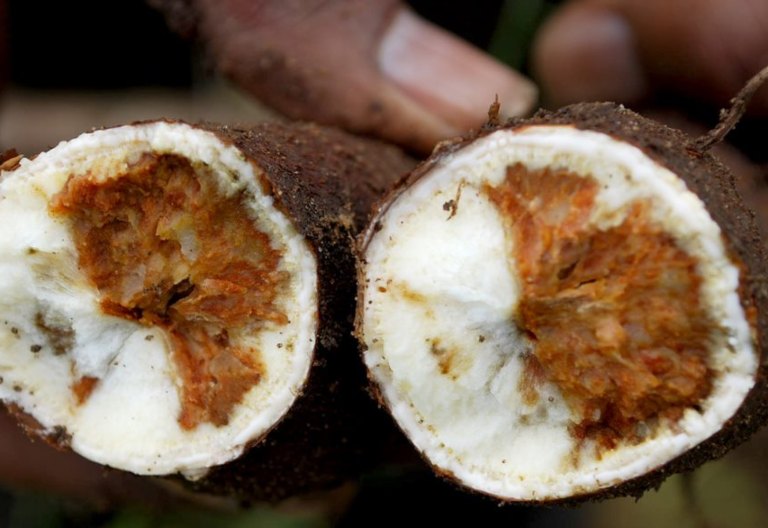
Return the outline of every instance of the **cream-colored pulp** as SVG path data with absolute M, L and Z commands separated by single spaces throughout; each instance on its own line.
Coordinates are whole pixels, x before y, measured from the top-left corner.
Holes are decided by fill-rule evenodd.
M 23 160 L 17 170 L 2 174 L 0 181 L 0 348 L 0 398 L 32 415 L 47 432 L 62 426 L 71 437 L 71 448 L 93 461 L 141 474 L 183 473 L 190 478 L 200 477 L 211 467 L 238 457 L 249 443 L 263 435 L 286 413 L 305 384 L 313 354 L 317 320 L 316 273 L 313 252 L 260 186 L 257 169 L 237 149 L 220 141 L 214 134 L 182 124 L 160 122 L 96 131 L 63 143 L 32 160 Z M 279 270 L 290 277 L 276 301 L 290 323 L 283 325 L 265 323 L 253 334 L 236 336 L 239 345 L 257 349 L 265 369 L 261 380 L 234 409 L 227 425 L 217 427 L 207 422 L 187 431 L 178 424 L 181 393 L 167 338 L 161 330 L 102 313 L 98 294 L 78 267 L 78 257 L 66 218 L 51 216 L 48 205 L 72 174 L 91 173 L 96 180 L 116 177 L 145 152 L 179 155 L 207 167 L 216 175 L 221 194 L 247 193 L 250 212 L 259 229 L 270 234 L 272 245 L 283 253 Z M 71 332 L 72 349 L 57 355 L 39 323 L 42 316 L 45 325 Z M 80 405 L 72 391 L 73 383 L 86 375 L 100 379 L 92 394 Z
M 515 500 L 549 500 L 589 493 L 640 476 L 676 457 L 716 432 L 734 414 L 753 384 L 757 366 L 750 330 L 738 296 L 739 270 L 727 257 L 719 228 L 700 201 L 679 178 L 634 147 L 603 134 L 561 126 L 535 126 L 512 131 L 497 131 L 446 157 L 394 201 L 378 221 L 381 229 L 372 235 L 367 247 L 362 319 L 365 360 L 395 418 L 418 449 L 439 469 L 451 473 L 465 485 L 499 497 Z M 535 404 L 527 404 L 519 392 L 524 356 L 530 345 L 514 324 L 520 289 L 502 217 L 483 191 L 484 186 L 496 187 L 504 181 L 507 167 L 519 162 L 531 171 L 548 167 L 595 179 L 601 186 L 590 220 L 600 230 L 621 224 L 634 200 L 650 200 L 652 220 L 675 238 L 676 244 L 699 261 L 702 301 L 712 319 L 721 323 L 709 361 L 716 379 L 699 412 L 690 408 L 674 426 L 659 428 L 644 441 L 598 454 L 592 442 L 575 440 L 568 428 L 576 421 L 555 384 L 543 383 Z

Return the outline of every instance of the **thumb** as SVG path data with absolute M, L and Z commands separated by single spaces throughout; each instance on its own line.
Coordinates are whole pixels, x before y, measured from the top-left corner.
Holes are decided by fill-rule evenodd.
M 200 32 L 213 56 L 218 68 L 248 92 L 292 118 L 308 119 L 344 127 L 352 131 L 381 137 L 421 151 L 429 150 L 437 141 L 482 123 L 488 107 L 498 93 L 503 109 L 510 116 L 528 113 L 536 100 L 536 89 L 530 81 L 461 40 L 423 20 L 395 0 L 384 0 L 372 3 L 346 0 L 300 2 L 296 1 L 199 0 Z

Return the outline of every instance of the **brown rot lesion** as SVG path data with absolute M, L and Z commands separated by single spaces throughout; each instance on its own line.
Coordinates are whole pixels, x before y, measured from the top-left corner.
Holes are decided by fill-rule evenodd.
M 190 430 L 203 423 L 224 426 L 247 392 L 265 377 L 265 369 L 258 350 L 241 345 L 231 336 L 254 331 L 265 325 L 286 325 L 289 320 L 281 307 L 280 294 L 288 280 L 287 273 L 281 270 L 282 253 L 270 235 L 258 227 L 244 191 L 223 193 L 212 170 L 177 155 L 146 152 L 135 159 L 124 173 L 102 180 L 89 173 L 72 175 L 50 205 L 51 213 L 68 220 L 78 256 L 79 266 L 99 293 L 102 313 L 159 328 L 166 334 L 178 379 L 181 403 L 180 426 Z M 72 387 L 78 403 L 84 403 L 99 384 L 87 376 L 78 380 Z
M 75 344 L 76 335 L 71 323 L 68 319 L 49 312 L 37 311 L 34 317 L 34 325 L 47 340 L 47 344 L 56 356 L 62 356 L 68 354 L 73 348 Z
M 471 368 L 472 362 L 468 354 L 459 346 L 451 343 L 446 340 L 435 337 L 427 339 L 428 350 L 431 357 L 435 360 L 437 369 L 441 375 L 445 376 L 452 381 L 456 381 Z
M 524 362 L 521 388 L 525 401 L 536 398 L 536 384 L 545 381 L 555 384 L 577 418 L 570 431 L 577 440 L 593 440 L 604 450 L 625 442 L 636 443 L 650 436 L 658 423 L 676 423 L 688 409 L 696 410 L 712 389 L 714 374 L 709 362 L 718 326 L 704 307 L 697 261 L 650 218 L 651 203 L 639 200 L 630 205 L 621 224 L 602 230 L 590 221 L 599 187 L 593 179 L 562 170 L 530 170 L 518 163 L 508 167 L 505 181 L 496 187 L 486 187 L 485 192 L 504 219 L 522 289 L 515 322 L 532 343 L 532 357 Z

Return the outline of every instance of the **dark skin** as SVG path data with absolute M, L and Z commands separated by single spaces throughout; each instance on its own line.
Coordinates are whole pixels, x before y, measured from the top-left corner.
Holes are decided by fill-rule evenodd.
M 532 82 L 455 37 L 420 18 L 396 0 L 359 1 L 355 0 L 300 0 L 255 2 L 248 0 L 198 0 L 195 4 L 199 14 L 198 32 L 220 71 L 246 91 L 290 117 L 332 124 L 354 131 L 383 138 L 422 152 L 429 151 L 436 142 L 481 124 L 489 103 L 497 93 L 509 115 L 524 115 L 534 107 L 537 92 Z
M 551 103 L 558 106 L 585 100 L 611 100 L 627 103 L 647 102 L 659 93 L 673 93 L 707 105 L 722 106 L 756 73 L 768 64 L 768 3 L 761 0 L 737 0 L 726 2 L 710 0 L 575 0 L 556 12 L 541 29 L 536 40 L 533 61 L 537 79 Z M 768 87 L 764 87 L 756 96 L 751 111 L 764 116 L 768 113 Z
M 534 110 L 537 92 L 531 82 L 414 15 L 408 8 L 398 1 L 319 0 L 278 2 L 242 0 L 195 0 L 200 13 L 199 32 L 220 71 L 234 80 L 241 88 L 291 117 L 315 120 L 394 141 L 416 151 L 428 152 L 437 141 L 479 125 L 493 96 L 498 93 L 503 115 L 520 117 Z M 548 105 L 556 106 L 579 101 L 606 100 L 633 104 L 650 103 L 658 93 L 672 93 L 718 109 L 768 60 L 768 4 L 762 0 L 735 0 L 727 3 L 714 0 L 574 0 L 563 5 L 539 30 L 532 56 L 533 74 Z M 768 88 L 758 94 L 751 112 L 768 113 Z
M 396 0 L 363 2 L 355 0 L 272 1 L 268 0 L 192 0 L 198 13 L 198 36 L 208 49 L 217 68 L 247 92 L 292 118 L 316 120 L 396 142 L 416 152 L 428 152 L 437 142 L 482 123 L 488 105 L 498 93 L 505 115 L 522 116 L 533 110 L 538 95 L 534 83 L 445 32 L 425 22 Z M 723 105 L 755 72 L 768 63 L 768 2 L 761 0 L 575 0 L 565 4 L 539 31 L 532 56 L 534 77 L 550 105 L 590 100 L 611 100 L 632 104 L 649 103 L 659 93 L 675 93 L 716 108 Z M 42 442 L 31 443 L 9 417 L 0 414 L 0 483 L 39 490 L 46 490 L 103 505 L 120 498 L 146 500 L 139 490 L 148 488 L 146 482 L 104 469 L 73 454 L 54 451 Z M 768 114 L 768 87 L 759 91 L 749 111 L 760 116 Z M 4 44 L 0 41 L 0 67 L 5 57 Z M 0 27 L 4 21 L 4 3 L 0 1 Z

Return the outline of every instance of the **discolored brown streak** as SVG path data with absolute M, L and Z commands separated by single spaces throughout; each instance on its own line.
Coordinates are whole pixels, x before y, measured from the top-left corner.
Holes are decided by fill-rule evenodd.
M 55 324 L 51 321 L 47 320 L 43 313 L 36 312 L 34 324 L 47 338 L 50 345 L 53 350 L 55 355 L 63 355 L 68 353 L 74 345 L 75 341 L 75 333 L 71 326 L 66 326 L 59 324 Z
M 430 354 L 436 358 L 439 371 L 444 375 L 450 374 L 453 358 L 453 354 L 447 349 L 443 347 L 438 339 L 432 339 L 430 342 Z
M 77 381 L 72 387 L 72 390 L 75 396 L 77 403 L 81 405 L 87 400 L 99 382 L 98 378 L 90 376 L 84 376 Z
M 287 317 L 276 307 L 275 300 L 286 277 L 278 268 L 282 254 L 271 247 L 269 235 L 257 229 L 245 208 L 243 195 L 223 197 L 216 187 L 214 175 L 178 156 L 146 153 L 127 172 L 106 181 L 97 181 L 89 174 L 73 175 L 51 204 L 52 213 L 68 217 L 79 256 L 79 264 L 100 293 L 104 313 L 163 328 L 172 344 L 172 358 L 180 377 L 182 409 L 178 421 L 183 428 L 192 429 L 204 422 L 225 426 L 232 411 L 248 391 L 262 379 L 263 369 L 256 350 L 240 348 L 229 340 L 230 333 L 267 323 L 287 324 Z M 85 401 L 96 384 L 83 377 L 73 389 L 80 402 Z
M 530 171 L 520 164 L 508 167 L 505 183 L 485 191 L 504 217 L 515 249 L 515 264 L 520 273 L 523 290 L 518 313 L 520 326 L 532 338 L 537 370 L 541 368 L 544 378 L 555 383 L 580 419 L 573 429 L 575 437 L 596 439 L 602 447 L 612 448 L 619 440 L 636 441 L 640 422 L 647 426 L 661 419 L 678 419 L 686 408 L 695 407 L 711 390 L 712 373 L 707 363 L 712 329 L 716 327 L 703 308 L 700 299 L 701 281 L 694 258 L 678 247 L 674 240 L 649 220 L 649 203 L 636 201 L 620 226 L 600 231 L 588 221 L 598 189 L 595 181 L 563 171 L 542 170 Z M 523 377 L 534 385 L 539 372 Z M 524 394 L 536 394 L 527 388 Z
M 519 380 L 518 389 L 522 396 L 524 402 L 528 405 L 533 405 L 537 403 L 540 397 L 538 392 L 537 387 L 546 376 L 541 365 L 534 354 L 525 354 L 523 358 L 523 370 Z

